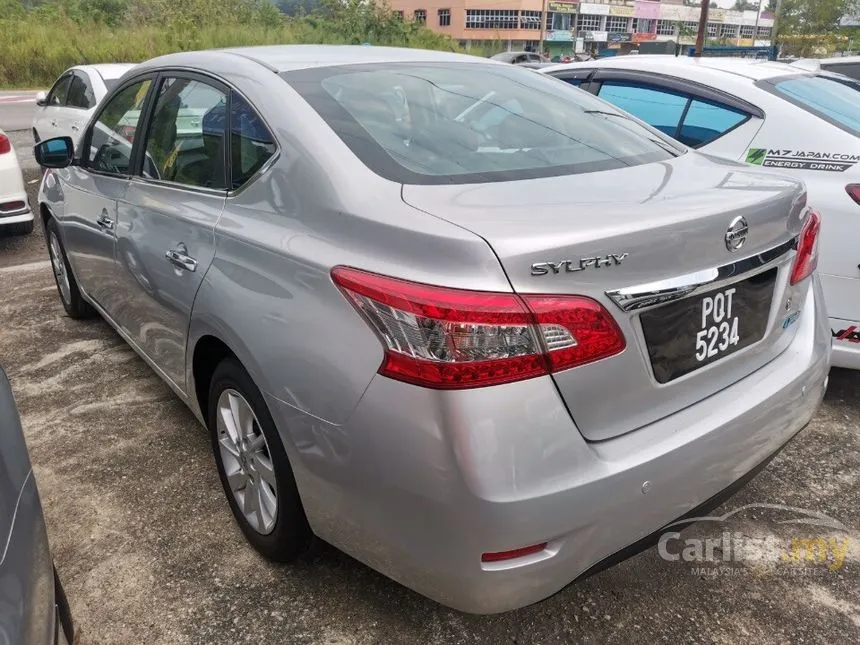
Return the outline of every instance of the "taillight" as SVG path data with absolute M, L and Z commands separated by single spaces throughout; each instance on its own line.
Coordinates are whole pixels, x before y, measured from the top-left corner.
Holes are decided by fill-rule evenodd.
M 813 273 L 817 266 L 818 256 L 818 241 L 821 221 L 821 217 L 817 211 L 810 209 L 798 239 L 797 252 L 792 270 L 789 284 L 794 285 L 808 277 Z
M 6 154 L 11 152 L 12 148 L 11 143 L 8 137 L 4 134 L 0 133 L 0 154 Z
M 532 378 L 602 359 L 621 352 L 625 346 L 624 337 L 609 313 L 596 301 L 580 296 L 541 296 L 459 290 L 415 283 L 344 267 L 335 267 L 331 277 L 384 343 L 385 358 L 378 372 L 392 378 L 432 388 L 449 389 L 480 387 Z
M 860 204 L 860 184 L 850 184 L 846 186 L 846 191 L 851 198 L 857 203 Z

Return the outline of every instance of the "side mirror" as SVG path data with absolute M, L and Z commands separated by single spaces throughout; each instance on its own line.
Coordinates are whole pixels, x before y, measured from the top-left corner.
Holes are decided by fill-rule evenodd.
M 43 106 L 47 105 L 47 92 L 41 91 L 36 94 L 36 102 L 37 106 Z
M 41 142 L 34 147 L 34 155 L 38 164 L 44 168 L 64 168 L 72 165 L 74 154 L 74 144 L 70 137 L 65 136 L 45 140 Z

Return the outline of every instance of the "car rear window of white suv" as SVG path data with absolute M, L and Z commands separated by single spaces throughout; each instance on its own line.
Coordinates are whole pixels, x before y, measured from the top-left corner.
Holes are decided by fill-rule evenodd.
M 615 169 L 671 159 L 685 150 L 606 103 L 563 82 L 512 65 L 399 63 L 382 65 L 355 65 L 307 69 L 282 73 L 282 77 L 295 88 L 361 160 L 377 174 L 400 183 L 427 184 L 509 181 Z
M 802 108 L 856 135 L 860 135 L 860 85 L 848 79 L 839 80 L 822 76 L 802 76 L 773 81 L 773 86 L 776 94 Z

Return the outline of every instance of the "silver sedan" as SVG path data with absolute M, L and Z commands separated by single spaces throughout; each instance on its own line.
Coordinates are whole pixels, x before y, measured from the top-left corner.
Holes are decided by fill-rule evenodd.
M 816 268 L 819 215 L 807 205 L 803 184 L 698 154 L 566 83 L 514 66 L 453 54 L 369 47 L 294 46 L 182 53 L 151 60 L 125 75 L 87 126 L 77 155 L 67 137 L 43 141 L 35 151 L 46 172 L 38 198 L 60 296 L 70 317 L 103 316 L 209 428 L 217 466 L 231 510 L 250 543 L 268 558 L 288 562 L 304 554 L 318 537 L 438 602 L 472 613 L 501 612 L 544 599 L 577 578 L 642 548 L 666 524 L 720 500 L 759 469 L 812 418 L 823 396 L 831 347 Z

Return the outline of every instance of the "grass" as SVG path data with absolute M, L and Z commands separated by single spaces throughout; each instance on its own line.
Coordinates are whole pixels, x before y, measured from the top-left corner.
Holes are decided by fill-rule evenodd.
M 45 21 L 33 17 L 17 20 L 0 20 L 0 79 L 0 88 L 48 87 L 64 69 L 74 65 L 113 62 L 140 62 L 165 53 L 235 46 L 300 43 L 358 44 L 367 40 L 377 45 L 392 45 L 451 50 L 459 49 L 448 39 L 425 29 L 406 25 L 397 29 L 376 29 L 373 24 L 360 29 L 359 35 L 350 35 L 343 26 L 312 17 L 291 19 L 272 27 L 249 24 L 225 24 L 202 27 L 177 21 L 165 26 L 112 27 L 99 23 L 82 23 L 69 20 Z

